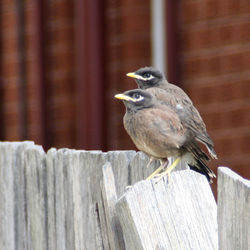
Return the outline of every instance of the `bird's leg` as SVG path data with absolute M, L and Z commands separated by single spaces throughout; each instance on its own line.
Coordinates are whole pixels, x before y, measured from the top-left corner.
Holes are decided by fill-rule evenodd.
M 150 159 L 146 167 L 149 168 L 152 162 L 155 158 L 154 157 L 150 157 Z
M 162 162 L 161 163 L 160 167 L 154 171 L 151 175 L 146 178 L 146 180 L 150 180 L 156 175 L 163 169 L 165 168 L 168 163 L 168 162 L 167 158 L 164 163 L 164 161 Z
M 158 182 L 159 182 L 163 177 L 167 175 L 169 179 L 170 174 L 175 167 L 177 166 L 181 159 L 181 157 L 178 157 L 165 171 L 158 175 L 157 183 Z

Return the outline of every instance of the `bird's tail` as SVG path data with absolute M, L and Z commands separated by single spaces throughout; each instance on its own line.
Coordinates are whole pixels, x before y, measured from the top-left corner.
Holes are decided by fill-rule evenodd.
M 193 163 L 188 163 L 188 164 L 190 168 L 191 169 L 202 174 L 206 176 L 206 177 L 210 184 L 211 183 L 214 181 L 212 179 L 217 176 L 214 173 L 202 160 L 195 157 L 194 161 L 191 162 Z
M 190 168 L 191 169 L 195 171 L 205 175 L 209 182 L 210 183 L 212 183 L 212 178 L 216 177 L 216 176 L 211 169 L 207 166 L 205 162 L 209 160 L 209 158 L 207 154 L 201 149 L 197 143 L 193 141 L 194 142 L 190 142 L 185 146 L 186 148 L 189 152 L 190 153 L 186 154 L 186 161 Z
M 197 138 L 197 140 L 204 144 L 206 147 L 208 151 L 210 156 L 212 156 L 210 157 L 214 159 L 218 159 L 217 156 L 216 152 L 215 152 L 213 143 L 212 141 L 208 135 L 207 134 L 207 138 L 203 139 L 205 138 Z M 206 139 L 210 139 L 211 140 L 204 140 Z
M 214 159 L 218 159 L 215 151 L 213 145 L 209 144 L 205 144 L 209 152 L 210 156 Z

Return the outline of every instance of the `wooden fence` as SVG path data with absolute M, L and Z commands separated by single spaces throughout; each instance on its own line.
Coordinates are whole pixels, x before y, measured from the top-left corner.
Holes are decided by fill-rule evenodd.
M 242 178 L 227 168 L 220 168 L 218 179 L 218 209 L 206 178 L 195 172 L 188 170 L 175 171 L 170 178 L 169 183 L 165 180 L 156 183 L 144 180 L 160 163 L 155 163 L 149 168 L 145 167 L 149 159 L 142 153 L 131 151 L 116 151 L 105 153 L 98 151 L 84 151 L 64 149 L 57 150 L 52 148 L 46 153 L 38 146 L 31 142 L 1 142 L 0 147 L 0 249 L 8 250 L 17 249 L 52 250 L 77 249 L 81 250 L 110 249 L 154 249 L 171 249 L 176 250 L 187 249 L 214 249 L 231 250 L 249 249 L 250 243 L 249 237 L 250 211 L 250 182 Z

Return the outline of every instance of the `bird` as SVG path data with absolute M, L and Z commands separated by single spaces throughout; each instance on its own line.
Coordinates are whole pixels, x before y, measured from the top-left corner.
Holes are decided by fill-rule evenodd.
M 164 105 L 171 107 L 174 111 L 178 113 L 184 127 L 188 129 L 191 134 L 195 137 L 195 140 L 200 142 L 205 145 L 208 151 L 211 158 L 217 159 L 217 156 L 214 147 L 213 141 L 207 133 L 205 124 L 202 118 L 189 97 L 182 89 L 175 85 L 170 83 L 166 80 L 165 76 L 161 71 L 156 69 L 152 67 L 143 67 L 132 73 L 127 73 L 127 76 L 134 78 L 139 88 L 144 89 L 148 91 L 153 95 Z M 160 171 L 160 167 L 153 175 L 152 176 Z M 149 165 L 153 159 L 151 156 Z
M 127 73 L 127 76 L 134 78 L 139 88 L 149 91 L 153 95 L 165 105 L 170 106 L 173 110 L 177 112 L 181 120 L 184 127 L 188 129 L 190 133 L 192 133 L 195 138 L 195 140 L 200 142 L 205 145 L 212 159 L 217 159 L 216 153 L 214 149 L 214 145 L 212 140 L 208 134 L 206 128 L 206 126 L 201 116 L 198 111 L 193 104 L 192 100 L 189 97 L 181 88 L 175 85 L 168 82 L 162 72 L 152 67 L 143 67 L 132 73 Z
M 211 169 L 205 163 L 209 158 L 206 153 L 202 151 L 192 134 L 182 123 L 180 118 L 177 112 L 157 99 L 155 95 L 146 90 L 138 89 L 132 89 L 120 94 L 116 94 L 115 98 L 122 100 L 126 108 L 126 111 L 123 120 L 124 127 L 130 137 L 138 149 L 150 156 L 156 159 L 160 159 L 162 163 L 159 171 L 165 168 L 167 163 L 167 158 L 174 157 L 175 159 L 174 163 L 166 170 L 159 175 L 162 177 L 169 174 L 179 162 L 182 159 L 189 165 L 191 169 L 203 174 L 207 177 L 207 178 L 210 183 L 215 175 Z

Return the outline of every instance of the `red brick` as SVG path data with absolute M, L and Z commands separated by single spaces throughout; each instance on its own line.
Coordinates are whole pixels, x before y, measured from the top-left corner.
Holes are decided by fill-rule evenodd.
M 183 78 L 190 79 L 200 76 L 216 76 L 231 73 L 243 71 L 250 69 L 248 67 L 250 52 L 248 48 L 246 51 L 242 52 L 224 53 L 226 54 L 219 53 L 219 55 L 212 53 L 209 55 L 206 53 L 203 57 L 201 52 L 199 57 L 194 57 L 188 56 L 182 61 L 183 73 Z
M 245 125 L 249 124 L 250 116 L 250 107 L 242 107 L 241 109 L 230 111 L 232 112 L 228 112 L 226 119 L 227 119 L 228 127 L 240 127 L 245 124 Z
M 7 83 L 10 81 L 17 81 L 18 79 L 17 80 L 19 70 L 18 67 L 17 62 L 12 62 L 10 63 L 6 62 L 6 64 L 2 67 L 1 74 L 2 74 L 2 78 L 5 79 Z
M 17 22 L 16 12 L 14 11 L 12 11 L 7 13 L 1 12 L 1 28 L 2 28 L 1 32 L 12 34 L 16 34 L 13 32 L 16 28 Z
M 9 130 L 12 130 L 13 127 L 15 127 L 19 128 L 20 123 L 19 122 L 19 118 L 18 113 L 19 115 L 19 109 L 18 111 L 17 107 L 10 107 L 8 111 L 3 112 L 3 115 L 4 119 L 3 124 L 5 129 L 6 135 L 9 135 Z M 19 135 L 17 130 L 16 136 L 17 135 Z
M 17 84 L 11 84 L 6 86 L 3 89 L 3 101 L 7 104 L 17 103 L 17 102 L 19 99 L 19 92 L 20 92 Z
M 190 88 L 187 88 L 187 91 L 190 92 L 190 97 L 194 103 L 198 105 L 199 104 L 211 104 L 214 100 L 214 89 L 212 87 L 208 86 L 206 87 L 197 87 L 194 92 Z
M 244 99 L 248 99 L 249 101 L 250 97 L 250 79 L 249 81 L 245 81 L 241 83 L 238 84 L 237 88 L 239 95 L 238 93 L 239 98 Z M 236 91 L 233 93 L 237 93 Z
M 249 154 L 250 142 L 250 131 L 249 134 L 245 136 L 243 136 L 239 138 L 238 138 L 237 142 L 238 148 L 238 153 L 247 154 L 245 155 Z
M 188 23 L 198 19 L 199 7 L 197 3 L 193 2 L 183 2 L 182 6 L 181 7 L 181 19 L 183 23 Z
M 215 140 L 215 142 L 216 150 L 219 156 L 222 157 L 226 157 L 232 155 L 234 152 L 233 142 L 232 138 L 227 138 L 229 137 L 218 140 Z M 215 137 L 214 139 L 216 139 Z
M 209 1 L 205 1 L 203 9 L 205 11 L 201 14 L 200 15 L 200 19 L 213 19 L 219 17 L 221 13 L 220 14 L 219 2 L 215 0 L 211 0 Z
M 241 15 L 249 13 L 250 8 L 250 4 L 245 2 L 244 3 L 240 3 L 239 1 L 228 0 L 228 1 L 205 0 L 203 1 L 190 1 L 186 2 L 186 1 L 181 4 L 181 13 L 180 11 L 181 17 L 181 23 L 194 23 L 200 21 L 211 20 L 215 20 L 223 18 L 229 18 L 236 15 Z
M 6 141 L 20 141 L 21 139 L 21 138 L 19 134 L 19 127 L 15 125 L 13 126 L 8 125 L 7 127 L 6 125 L 4 139 Z
M 232 21 L 226 24 L 222 23 L 221 25 L 212 26 L 204 25 L 198 29 L 194 30 L 190 29 L 186 29 L 183 35 L 182 43 L 184 50 L 198 50 L 204 48 L 210 48 L 216 46 L 223 46 L 233 44 L 239 44 L 239 46 L 245 43 L 249 44 L 250 33 L 248 27 L 250 26 L 250 22 L 248 20 L 240 23 L 233 23 Z

